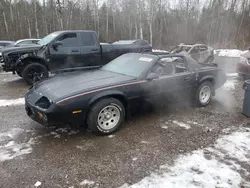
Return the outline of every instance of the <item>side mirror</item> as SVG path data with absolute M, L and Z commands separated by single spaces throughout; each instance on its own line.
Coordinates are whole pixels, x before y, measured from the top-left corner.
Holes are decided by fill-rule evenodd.
M 146 78 L 146 80 L 152 81 L 150 80 L 158 79 L 160 77 L 155 73 L 150 73 Z
M 53 43 L 52 46 L 54 50 L 57 50 L 58 47 L 63 45 L 62 42 L 58 41 L 57 41 Z
M 250 52 L 250 47 L 248 49 Z

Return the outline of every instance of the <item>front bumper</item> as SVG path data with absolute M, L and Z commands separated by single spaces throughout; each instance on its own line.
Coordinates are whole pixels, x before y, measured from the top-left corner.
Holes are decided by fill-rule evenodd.
M 59 111 L 55 111 L 49 112 L 46 110 L 45 110 L 33 105 L 26 100 L 25 102 L 25 106 L 26 114 L 33 120 L 40 124 L 45 126 L 64 125 L 68 124 L 71 125 L 84 125 L 86 120 L 86 113 L 73 114 L 72 112 L 64 111 L 67 109 L 62 109 Z
M 26 113 L 29 117 L 40 124 L 47 126 L 49 126 L 51 122 L 50 122 L 48 118 L 48 114 L 47 113 L 43 111 L 38 109 L 26 101 L 25 103 L 25 107 Z

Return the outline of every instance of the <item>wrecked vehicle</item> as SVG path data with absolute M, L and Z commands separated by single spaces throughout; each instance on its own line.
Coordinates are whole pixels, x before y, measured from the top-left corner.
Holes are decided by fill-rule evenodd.
M 250 79 L 250 48 L 249 51 L 246 53 L 242 55 L 241 56 L 241 57 L 237 65 L 237 73 L 245 79 Z
M 44 125 L 57 125 L 61 123 L 87 125 L 89 129 L 98 134 L 109 134 L 118 130 L 121 126 L 126 116 L 129 116 L 131 111 L 140 108 L 143 103 L 153 103 L 165 101 L 167 102 L 189 99 L 199 106 L 205 106 L 209 104 L 216 89 L 222 86 L 226 80 L 226 74 L 216 66 L 207 64 L 200 64 L 189 56 L 170 54 L 155 55 L 154 53 L 147 53 L 143 54 L 135 53 L 129 53 L 119 57 L 102 67 L 96 70 L 82 72 L 64 73 L 61 75 L 57 75 L 41 82 L 35 83 L 25 96 L 25 106 L 27 115 L 35 121 Z
M 171 50 L 171 53 L 176 53 L 188 55 L 191 55 L 191 57 L 200 63 L 212 63 L 214 60 L 214 52 L 213 48 L 210 47 L 206 45 L 202 44 L 194 44 L 190 45 L 184 44 L 180 44 Z
M 105 44 L 101 45 L 98 40 L 97 33 L 93 31 L 75 30 L 71 30 L 69 31 L 58 31 L 50 34 L 42 39 L 35 45 L 20 47 L 7 48 L 1 52 L 1 62 L 4 71 L 16 73 L 24 79 L 29 84 L 31 84 L 38 80 L 41 80 L 49 76 L 49 71 L 51 71 L 76 67 L 97 66 L 103 65 L 123 54 L 131 52 L 149 52 L 153 50 L 149 43 L 145 44 L 144 40 L 135 43 L 127 44 Z

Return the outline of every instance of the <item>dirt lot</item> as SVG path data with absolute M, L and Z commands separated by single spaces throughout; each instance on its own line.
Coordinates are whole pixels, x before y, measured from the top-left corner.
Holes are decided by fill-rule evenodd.
M 211 104 L 205 108 L 196 108 L 180 104 L 166 108 L 152 111 L 144 111 L 133 117 L 131 121 L 127 122 L 120 131 L 113 135 L 102 137 L 98 137 L 87 131 L 69 128 L 46 128 L 34 122 L 26 116 L 23 104 L 22 98 L 28 88 L 21 78 L 8 74 L 0 73 L 0 187 L 10 188 L 17 187 L 75 187 L 133 187 L 240 187 L 249 187 L 250 157 L 250 119 L 241 114 L 242 109 L 243 93 L 242 87 L 243 81 L 234 74 L 234 70 L 236 59 L 220 58 L 216 60 L 228 73 L 228 81 L 217 93 Z M 10 99 L 20 99 L 14 102 Z

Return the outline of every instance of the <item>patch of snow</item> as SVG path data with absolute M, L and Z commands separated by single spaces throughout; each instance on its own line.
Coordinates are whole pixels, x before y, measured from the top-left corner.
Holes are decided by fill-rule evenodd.
M 227 73 L 226 76 L 229 77 L 238 77 L 238 73 Z
M 81 186 L 86 185 L 92 185 L 96 183 L 94 182 L 89 180 L 85 180 L 80 183 Z
M 197 122 L 191 121 L 187 121 L 188 124 L 199 125 Z
M 0 161 L 3 161 L 10 160 L 19 156 L 30 154 L 32 151 L 32 145 L 36 144 L 35 143 L 33 138 L 31 138 L 28 142 L 24 143 L 18 143 L 14 141 L 11 141 L 4 145 L 0 146 Z
M 164 50 L 156 49 L 151 50 L 154 52 L 161 52 L 168 53 L 168 51 Z
M 12 106 L 17 105 L 24 105 L 25 103 L 25 102 L 24 98 L 18 98 L 20 99 L 6 100 L 1 99 L 0 102 L 0 107 Z
M 144 140 L 140 142 L 143 144 L 149 144 L 151 142 L 145 141 Z
M 223 86 L 225 89 L 230 90 L 235 90 L 235 86 L 236 82 L 235 80 L 227 80 L 225 84 Z
M 135 161 L 138 160 L 138 159 L 139 158 L 135 157 L 131 160 Z
M 52 131 L 52 132 L 49 133 L 55 137 L 53 138 L 60 138 L 62 136 L 56 132 Z
M 111 138 L 115 137 L 115 135 L 110 135 L 107 137 Z
M 216 149 L 221 151 L 226 157 L 229 157 L 237 160 L 242 162 L 246 162 L 250 161 L 249 159 L 250 147 L 250 133 L 248 132 L 236 132 L 229 135 L 220 139 L 216 142 Z M 246 130 L 250 131 L 250 129 L 246 129 Z
M 41 186 L 41 182 L 39 181 L 37 181 L 34 186 L 37 187 Z
M 161 128 L 166 129 L 168 129 L 168 126 L 161 126 Z
M 54 131 L 62 133 L 67 133 L 68 131 L 68 129 L 66 128 L 59 128 Z
M 219 50 L 215 50 L 214 53 L 219 56 L 230 57 L 239 57 L 243 54 L 244 54 L 245 51 L 243 51 L 236 49 L 217 49 Z
M 77 144 L 76 148 L 80 149 L 84 149 L 84 147 L 82 146 L 78 146 Z
M 14 128 L 9 131 L 5 131 L 7 132 L 0 133 L 0 142 L 4 141 L 8 139 L 13 139 L 18 135 L 23 132 L 24 132 L 24 129 L 16 128 Z
M 190 125 L 186 124 L 185 123 L 174 120 L 174 121 L 171 122 L 177 125 L 186 129 L 190 129 Z
M 247 178 L 249 175 L 241 162 L 250 162 L 250 129 L 242 128 L 240 131 L 220 137 L 216 142 L 214 146 L 202 150 L 198 150 L 186 155 L 180 155 L 175 161 L 173 166 L 165 165 L 161 165 L 158 173 L 154 172 L 137 183 L 133 185 L 124 184 L 121 188 L 178 188 L 191 187 L 189 188 L 201 187 L 206 188 L 217 187 L 230 188 L 228 187 L 236 188 L 249 184 L 239 173 L 239 171 L 244 172 Z
M 68 135 L 75 135 L 79 133 L 79 130 L 70 130 L 72 131 L 68 132 Z

